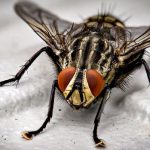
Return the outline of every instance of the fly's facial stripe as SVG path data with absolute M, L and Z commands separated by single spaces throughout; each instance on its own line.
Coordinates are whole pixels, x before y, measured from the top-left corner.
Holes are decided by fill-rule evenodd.
M 69 83 L 69 84 L 66 88 L 63 94 L 64 94 L 65 97 L 67 97 L 67 96 L 72 89 L 78 74 L 79 70 L 80 69 L 77 69 L 74 75 Z

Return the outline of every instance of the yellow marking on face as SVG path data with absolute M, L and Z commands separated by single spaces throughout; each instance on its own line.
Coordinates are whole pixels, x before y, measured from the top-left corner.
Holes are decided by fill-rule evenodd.
M 86 72 L 84 72 L 83 79 L 83 87 L 84 99 L 87 101 L 82 105 L 85 107 L 86 107 L 91 103 L 92 103 L 95 98 L 91 92 L 91 91 L 88 84 L 86 74 Z
M 94 97 L 89 87 L 86 76 L 86 70 L 83 70 L 83 79 L 82 84 L 83 88 L 82 90 L 83 98 L 83 102 L 81 102 L 80 95 L 78 90 L 74 90 L 74 91 L 69 99 L 69 102 L 74 105 L 82 105 L 83 103 L 83 107 L 87 107 L 88 105 L 92 103 L 95 98 L 95 95 Z M 64 97 L 66 98 L 72 89 L 76 78 L 78 74 L 79 70 L 78 69 L 72 79 L 63 93 Z
M 72 79 L 71 80 L 63 93 L 64 97 L 66 98 L 71 90 L 72 90 L 75 80 L 78 74 L 78 70 L 79 72 L 78 68 L 74 75 Z
M 80 105 L 81 103 L 79 92 L 78 90 L 75 90 L 72 95 L 71 98 L 73 106 L 74 105 Z

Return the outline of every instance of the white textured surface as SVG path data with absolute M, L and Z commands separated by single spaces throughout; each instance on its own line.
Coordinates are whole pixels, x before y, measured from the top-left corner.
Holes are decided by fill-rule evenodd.
M 43 133 L 36 137 L 31 141 L 26 141 L 20 137 L 20 132 L 23 130 L 28 130 L 37 129 L 43 122 L 47 113 L 47 108 L 52 81 L 55 79 L 55 71 L 54 67 L 47 57 L 43 53 L 35 62 L 21 80 L 17 88 L 14 86 L 7 86 L 0 88 L 0 150 L 48 150 L 52 149 L 57 150 L 73 150 L 77 149 L 82 150 L 91 150 L 95 149 L 92 137 L 93 121 L 96 113 L 97 107 L 96 105 L 89 109 L 75 112 L 69 107 L 58 93 L 56 95 L 54 109 L 54 115 L 51 122 Z M 105 110 L 97 133 L 107 142 L 107 150 L 150 150 L 150 94 L 147 79 L 143 68 L 136 72 L 132 79 L 131 87 L 125 93 L 113 88 L 111 97 L 105 108 Z M 15 15 L 12 8 L 14 1 L 7 0 L 7 1 L 2 0 L 0 7 L 3 15 L 0 18 L 0 80 L 6 79 L 15 74 L 18 70 L 31 55 L 41 48 L 44 44 L 33 32 L 28 26 Z M 52 1 L 44 0 L 39 3 L 65 18 L 75 21 L 75 20 L 80 21 L 80 16 L 84 17 L 97 13 L 98 8 L 101 8 L 101 2 L 95 0 L 91 1 L 83 0 L 84 1 L 62 0 Z M 119 15 L 122 13 L 127 12 L 126 16 L 133 15 L 133 17 L 126 23 L 130 25 L 146 25 L 150 24 L 149 9 L 149 0 L 138 2 L 136 0 L 128 1 L 119 0 L 115 1 L 116 7 L 115 14 Z M 113 4 L 112 0 L 108 0 L 108 4 Z

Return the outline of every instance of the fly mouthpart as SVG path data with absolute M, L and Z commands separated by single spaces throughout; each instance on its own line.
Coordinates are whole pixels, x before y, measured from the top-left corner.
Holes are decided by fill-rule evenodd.
M 76 109 L 82 108 L 84 104 L 86 101 L 85 100 L 83 101 L 79 104 L 72 104 L 74 103 L 69 100 L 67 100 L 67 102 L 72 108 L 78 110 Z

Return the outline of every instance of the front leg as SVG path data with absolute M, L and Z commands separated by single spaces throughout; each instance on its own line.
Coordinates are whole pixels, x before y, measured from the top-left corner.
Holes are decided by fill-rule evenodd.
M 46 52 L 47 55 L 49 55 L 50 49 L 51 51 L 50 47 L 45 47 L 41 49 L 34 54 L 23 66 L 17 73 L 14 77 L 3 81 L 0 81 L 0 86 L 2 86 L 9 83 L 17 81 L 15 82 L 19 82 L 20 78 L 22 77 L 25 72 L 31 65 L 35 60 L 42 52 Z
M 31 140 L 33 136 L 35 136 L 39 134 L 39 133 L 43 131 L 43 130 L 46 126 L 48 122 L 50 122 L 51 117 L 52 119 L 53 112 L 54 98 L 55 94 L 55 90 L 58 86 L 57 80 L 54 80 L 52 87 L 51 92 L 49 103 L 49 107 L 47 116 L 44 122 L 40 128 L 34 131 L 26 131 L 22 132 L 22 137 L 26 139 L 27 140 Z
M 96 145 L 96 146 L 101 147 L 105 147 L 105 144 L 103 140 L 98 138 L 97 135 L 97 131 L 98 125 L 100 121 L 101 115 L 102 113 L 107 100 L 109 99 L 110 93 L 110 89 L 107 88 L 103 98 L 102 99 L 102 100 L 99 107 L 98 111 L 96 115 L 94 123 L 93 136 L 94 141 Z

